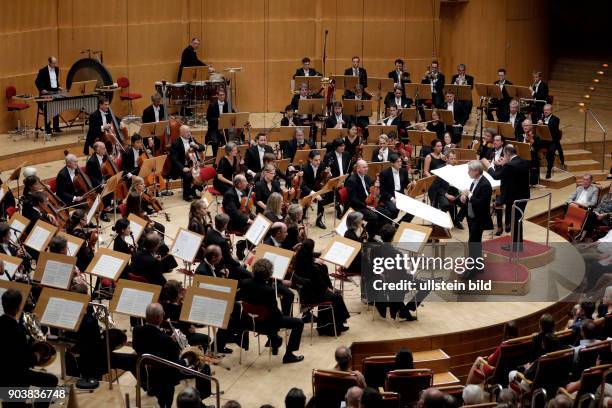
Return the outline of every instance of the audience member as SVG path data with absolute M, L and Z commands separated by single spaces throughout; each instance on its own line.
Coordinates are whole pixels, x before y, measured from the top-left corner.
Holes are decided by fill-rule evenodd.
M 464 387 L 462 395 L 463 400 L 465 405 L 470 405 L 479 404 L 483 402 L 483 392 L 481 388 L 477 385 L 473 384 L 469 384 Z
M 351 370 L 352 364 L 352 355 L 351 350 L 345 346 L 341 346 L 336 349 L 335 356 L 336 366 L 333 368 L 340 371 L 350 372 L 356 374 L 359 387 L 365 388 L 366 386 L 365 379 L 362 373 L 356 370 Z

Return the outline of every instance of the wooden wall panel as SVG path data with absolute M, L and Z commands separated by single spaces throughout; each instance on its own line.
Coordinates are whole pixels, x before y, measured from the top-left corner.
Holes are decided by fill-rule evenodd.
M 403 58 L 414 81 L 420 80 L 436 49 L 444 73 L 451 75 L 458 63 L 463 62 L 478 81 L 492 82 L 498 67 L 507 65 L 510 79 L 523 83 L 533 68 L 547 69 L 546 36 L 541 35 L 546 26 L 546 2 L 534 0 L 498 1 L 476 0 L 454 5 L 441 5 L 439 1 L 397 0 L 229 0 L 107 0 L 103 5 L 93 0 L 22 0 L 4 8 L 0 14 L 0 53 L 5 57 L 0 67 L 0 86 L 17 85 L 20 93 L 34 93 L 33 79 L 49 55 L 58 55 L 63 83 L 67 72 L 85 49 L 104 50 L 104 62 L 114 76 L 127 76 L 131 82 L 130 91 L 142 93 L 144 97 L 133 104 L 137 115 L 148 103 L 156 80 L 175 81 L 181 51 L 195 35 L 202 39 L 199 57 L 219 70 L 232 66 L 242 66 L 245 70 L 236 76 L 239 109 L 252 112 L 281 111 L 290 99 L 289 86 L 291 77 L 303 56 L 309 56 L 316 70 L 323 71 L 322 60 L 324 31 L 328 30 L 326 74 L 340 73 L 349 66 L 352 55 L 359 55 L 370 76 L 384 76 L 392 69 L 394 58 Z M 3 97 L 0 106 L 0 132 L 14 126 L 13 118 L 4 109 L 6 102 Z M 112 106 L 118 114 L 126 113 L 126 104 L 116 100 Z M 27 116 L 34 118 L 35 109 L 30 109 Z M 526 51 L 531 58 L 520 58 Z

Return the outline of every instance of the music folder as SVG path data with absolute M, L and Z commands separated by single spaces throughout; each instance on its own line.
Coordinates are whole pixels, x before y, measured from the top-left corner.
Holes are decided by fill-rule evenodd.
M 160 138 L 165 136 L 166 131 L 169 121 L 165 120 L 161 120 L 158 122 L 143 123 L 140 128 L 138 132 L 139 135 L 144 138 L 152 135 L 156 136 Z
M 320 98 L 315 98 L 313 99 L 300 99 L 298 103 L 298 114 L 303 115 L 323 115 L 323 105 L 324 99 Z
M 244 235 L 246 239 L 254 245 L 258 245 L 265 236 L 265 235 L 273 223 L 261 214 L 258 214 L 253 221 L 248 229 Z
M 247 127 L 249 120 L 250 112 L 240 112 L 238 113 L 221 113 L 219 120 L 219 129 L 239 129 Z
M 24 243 L 24 245 L 39 252 L 44 250 L 48 245 L 51 240 L 58 230 L 59 228 L 40 219 L 39 219 L 31 230 L 29 234 Z
M 110 279 L 114 281 L 118 280 L 121 274 L 131 258 L 130 254 L 127 254 L 109 249 L 110 248 L 100 247 L 96 252 L 93 259 L 86 268 L 85 272 L 103 278 Z
M 360 117 L 368 117 L 372 116 L 372 100 L 363 100 L 351 99 L 344 99 L 343 102 L 344 108 L 343 110 L 345 115 Z
M 331 75 L 330 79 L 335 81 L 335 88 L 345 90 L 354 91 L 357 84 L 359 80 L 359 77 L 351 75 Z
M 397 243 L 399 248 L 405 250 L 416 253 L 420 253 L 427 242 L 432 231 L 432 228 L 414 223 L 401 222 L 393 238 L 392 242 Z
M 169 254 L 192 264 L 201 246 L 204 239 L 204 236 L 181 227 L 178 231 Z
M 354 241 L 350 239 L 338 236 L 335 236 L 328 244 L 323 251 L 320 258 L 335 265 L 342 266 L 340 267 L 348 268 L 353 260 L 359 253 L 361 250 L 361 242 Z
M 264 244 L 259 244 L 256 249 L 252 265 L 258 260 L 264 258 L 272 262 L 273 266 L 273 271 L 272 276 L 273 278 L 282 280 L 286 276 L 289 265 L 295 253 L 292 251 Z
M 8 222 L 10 229 L 10 237 L 13 242 L 18 242 L 23 232 L 27 227 L 30 223 L 30 220 L 19 213 L 15 212 L 10 218 Z
M 388 78 L 368 77 L 368 92 L 369 92 L 375 95 L 382 95 L 392 91 L 394 84 L 392 78 Z

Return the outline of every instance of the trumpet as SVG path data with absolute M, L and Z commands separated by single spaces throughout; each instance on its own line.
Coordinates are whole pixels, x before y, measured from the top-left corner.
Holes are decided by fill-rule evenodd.
M 465 77 L 466 76 L 458 76 L 455 81 L 455 84 L 458 85 L 467 85 L 467 81 Z
M 438 71 L 432 71 L 430 66 L 428 66 L 424 76 L 424 79 L 431 81 L 432 80 L 436 80 L 438 76 Z

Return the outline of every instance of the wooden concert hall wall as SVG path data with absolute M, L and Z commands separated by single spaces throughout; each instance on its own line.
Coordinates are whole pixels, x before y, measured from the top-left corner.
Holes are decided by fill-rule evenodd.
M 545 10 L 537 0 L 472 0 L 451 5 L 437 0 L 226 0 L 108 0 L 103 3 L 92 0 L 22 0 L 5 4 L 0 15 L 0 50 L 3 60 L 0 66 L 0 88 L 15 84 L 19 94 L 35 94 L 34 78 L 50 54 L 58 56 L 63 84 L 68 70 L 85 49 L 103 50 L 104 63 L 115 78 L 126 75 L 131 81 L 130 91 L 141 93 L 144 97 L 133 104 L 137 115 L 148 103 L 156 80 L 175 81 L 181 52 L 194 35 L 202 38 L 199 57 L 219 70 L 228 67 L 244 67 L 243 72 L 237 74 L 238 108 L 243 111 L 258 112 L 281 111 L 290 99 L 290 79 L 303 56 L 310 56 L 316 69 L 322 71 L 323 39 L 328 30 L 326 74 L 342 73 L 354 55 L 359 55 L 370 76 L 385 76 L 393 67 L 393 60 L 398 57 L 405 59 L 413 80 L 419 80 L 434 55 L 438 55 L 444 72 L 449 76 L 458 62 L 464 62 L 478 81 L 493 81 L 497 67 L 506 66 L 513 81 L 527 85 L 532 68 L 548 69 Z M 0 132 L 16 126 L 15 118 L 6 111 L 6 100 L 3 96 L 0 103 Z M 115 99 L 112 107 L 119 116 L 127 112 L 127 104 Z M 31 126 L 35 118 L 36 107 L 32 104 L 24 116 Z

